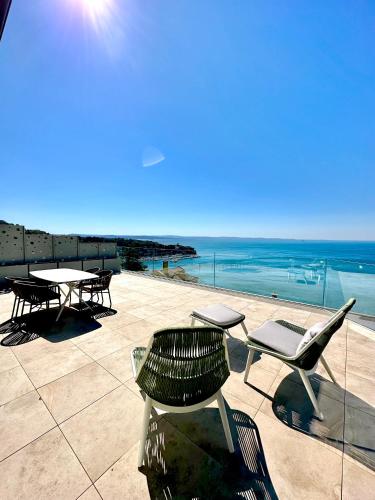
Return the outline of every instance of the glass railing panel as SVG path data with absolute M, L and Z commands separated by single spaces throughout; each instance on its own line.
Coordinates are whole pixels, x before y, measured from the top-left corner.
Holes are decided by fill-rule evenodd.
M 352 297 L 356 298 L 356 305 L 354 306 L 353 311 L 361 314 L 375 316 L 375 264 L 369 264 L 356 262 L 336 260 L 328 260 L 327 273 L 325 299 L 324 303 L 325 307 L 335 308 L 339 307 Z
M 215 271 L 215 283 L 217 287 L 225 288 L 242 291 L 259 295 L 318 305 L 323 305 L 325 279 L 325 262 L 311 259 L 290 259 L 285 257 L 265 258 L 254 258 L 243 256 L 230 256 L 217 254 L 215 258 L 216 262 Z
M 185 255 L 174 251 L 170 253 L 166 251 L 156 250 L 148 248 L 125 248 L 121 249 L 122 267 L 125 270 L 135 271 L 148 274 L 155 277 L 171 279 L 178 281 L 206 284 L 210 286 L 214 286 L 214 260 L 212 255 L 201 257 L 193 255 Z

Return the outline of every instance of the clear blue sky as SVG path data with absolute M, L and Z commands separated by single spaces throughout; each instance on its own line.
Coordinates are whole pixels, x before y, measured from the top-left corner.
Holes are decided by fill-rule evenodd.
M 368 1 L 158 0 L 14 0 L 0 47 L 0 159 L 1 181 L 0 218 L 53 232 L 144 234 L 218 235 L 344 239 L 375 239 L 375 1 Z

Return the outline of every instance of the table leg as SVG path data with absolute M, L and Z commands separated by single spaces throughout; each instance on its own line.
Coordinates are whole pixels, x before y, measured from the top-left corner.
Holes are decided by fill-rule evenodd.
M 56 323 L 59 320 L 64 308 L 70 297 L 72 290 L 71 286 L 68 283 L 69 290 L 67 294 L 64 293 L 60 285 L 59 286 L 60 291 L 65 295 L 65 299 L 62 305 L 61 306 L 60 310 L 56 319 Z
M 87 307 L 91 310 L 93 309 L 88 305 L 88 303 L 84 301 L 82 297 L 77 293 L 75 289 L 72 289 L 72 292 L 78 297 L 80 302 L 83 302 L 86 306 Z

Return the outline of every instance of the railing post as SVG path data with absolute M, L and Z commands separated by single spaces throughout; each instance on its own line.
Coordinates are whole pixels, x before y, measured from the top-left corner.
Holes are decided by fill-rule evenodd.
M 214 266 L 213 273 L 213 285 L 215 289 L 216 287 L 216 254 L 214 251 L 214 261 L 213 268 Z
M 326 296 L 326 292 L 327 276 L 327 259 L 325 259 L 324 275 L 323 292 L 323 300 L 322 298 L 323 303 L 323 307 L 325 307 Z

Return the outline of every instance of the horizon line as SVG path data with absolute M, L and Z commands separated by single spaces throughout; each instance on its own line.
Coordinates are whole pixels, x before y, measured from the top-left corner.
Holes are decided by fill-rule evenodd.
M 375 239 L 368 240 L 360 239 L 336 239 L 314 238 L 293 238 L 271 237 L 236 236 L 223 236 L 191 235 L 157 234 L 140 234 L 136 235 L 132 234 L 117 234 L 81 233 L 67 233 L 70 235 L 77 235 L 79 236 L 113 238 L 113 237 L 124 238 L 188 238 L 205 238 L 238 239 L 263 240 L 299 241 L 311 241 L 334 242 L 352 242 L 375 243 Z

